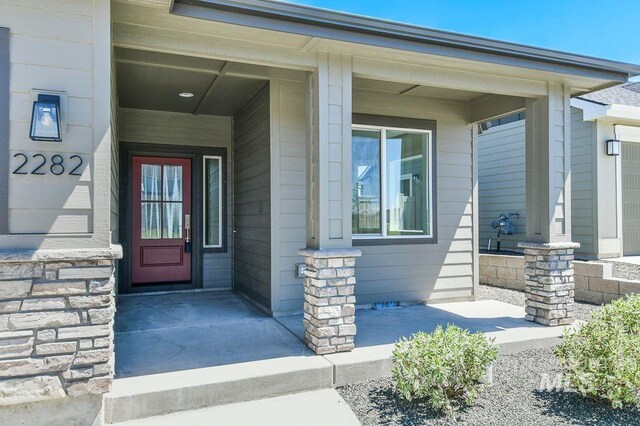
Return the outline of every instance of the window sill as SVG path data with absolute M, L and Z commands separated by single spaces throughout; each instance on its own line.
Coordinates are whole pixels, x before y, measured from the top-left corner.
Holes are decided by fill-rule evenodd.
M 407 245 L 430 244 L 437 244 L 437 237 L 418 237 L 404 238 L 400 237 L 372 238 L 364 238 L 352 237 L 352 246 L 371 246 L 394 245 Z

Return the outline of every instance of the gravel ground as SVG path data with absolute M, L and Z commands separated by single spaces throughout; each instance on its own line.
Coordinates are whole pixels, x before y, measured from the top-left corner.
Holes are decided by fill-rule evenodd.
M 475 406 L 461 410 L 452 417 L 447 417 L 433 411 L 424 403 L 417 402 L 409 403 L 397 397 L 392 379 L 384 379 L 354 384 L 339 388 L 338 391 L 356 414 L 362 425 L 480 425 L 484 426 L 499 425 L 533 425 L 537 426 L 552 425 L 640 425 L 640 410 L 612 410 L 606 404 L 585 399 L 573 392 L 539 390 L 544 376 L 552 381 L 560 370 L 553 354 L 553 348 L 524 351 L 514 354 L 501 354 L 494 366 L 494 384 L 481 393 Z M 492 299 L 524 307 L 525 297 L 523 292 L 483 285 L 479 287 L 478 300 Z M 587 320 L 598 306 L 584 303 L 576 303 L 576 319 Z
M 617 261 L 613 262 L 607 261 L 600 261 L 603 262 L 612 263 L 613 276 L 617 278 L 633 280 L 640 280 L 640 265 L 636 264 L 628 263 Z
M 473 407 L 466 408 L 449 417 L 433 411 L 424 403 L 409 403 L 398 398 L 391 378 L 355 384 L 338 388 L 340 394 L 350 406 L 363 425 L 476 425 L 480 426 L 515 425 L 555 426 L 564 425 L 640 425 L 640 409 L 613 410 L 604 403 L 585 399 L 573 392 L 551 391 L 544 389 L 543 378 L 547 377 L 551 383 L 560 369 L 555 360 L 552 348 L 525 351 L 509 355 L 501 355 L 494 365 L 494 384 L 483 390 Z
M 485 285 L 480 285 L 479 287 L 478 300 L 496 300 L 520 306 L 525 306 L 525 295 L 523 292 Z M 599 307 L 598 306 L 586 303 L 576 302 L 575 311 L 575 317 L 580 320 L 586 320 L 590 319 L 592 311 Z

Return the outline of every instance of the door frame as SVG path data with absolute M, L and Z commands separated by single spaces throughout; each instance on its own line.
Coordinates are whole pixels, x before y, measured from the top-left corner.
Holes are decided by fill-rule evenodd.
M 227 228 L 228 211 L 227 184 L 228 180 L 227 163 L 227 148 L 192 146 L 121 142 L 119 146 L 119 205 L 118 209 L 119 233 L 119 240 L 123 250 L 123 257 L 118 266 L 118 292 L 123 294 L 128 293 L 137 293 L 188 290 L 202 288 L 203 276 L 202 266 L 204 253 L 226 252 L 228 243 Z M 133 185 L 132 174 L 132 159 L 135 156 L 185 158 L 191 159 L 192 163 L 191 171 L 192 175 L 192 230 L 191 234 L 192 248 L 191 281 L 187 283 L 147 285 L 132 285 L 131 280 L 132 265 L 131 261 L 132 247 L 130 235 L 132 227 L 131 206 Z M 222 247 L 216 248 L 204 248 L 202 242 L 203 206 L 203 156 L 222 156 L 221 166 L 222 202 Z

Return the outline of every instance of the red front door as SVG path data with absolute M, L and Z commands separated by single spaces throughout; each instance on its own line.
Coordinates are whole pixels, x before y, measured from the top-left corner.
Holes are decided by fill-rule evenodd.
M 133 187 L 132 192 L 132 284 L 182 282 L 191 280 L 191 253 L 187 252 L 185 244 L 191 221 L 191 160 L 179 158 L 147 157 L 133 157 L 132 166 Z

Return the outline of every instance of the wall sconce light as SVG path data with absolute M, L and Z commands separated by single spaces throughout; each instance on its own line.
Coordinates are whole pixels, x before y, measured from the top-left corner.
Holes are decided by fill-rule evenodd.
M 37 141 L 62 141 L 61 136 L 60 113 L 60 96 L 54 95 L 38 94 L 38 100 L 34 101 L 33 106 L 31 121 L 30 139 Z
M 606 140 L 607 155 L 610 156 L 619 156 L 620 154 L 620 148 L 621 144 L 620 140 L 614 139 L 610 140 Z

